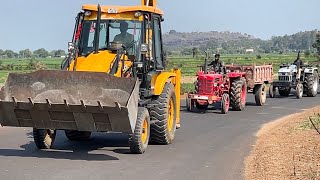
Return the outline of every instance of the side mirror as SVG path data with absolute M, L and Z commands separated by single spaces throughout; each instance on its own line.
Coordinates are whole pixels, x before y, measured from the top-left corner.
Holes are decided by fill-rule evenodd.
M 75 43 L 73 42 L 68 42 L 68 51 L 71 52 L 75 49 Z
M 142 44 L 141 45 L 141 54 L 146 54 L 148 51 L 148 45 L 144 43 Z

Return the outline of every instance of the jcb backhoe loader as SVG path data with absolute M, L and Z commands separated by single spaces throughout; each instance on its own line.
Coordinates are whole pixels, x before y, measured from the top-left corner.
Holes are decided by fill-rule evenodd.
M 68 43 L 68 56 L 61 65 L 62 70 L 43 70 L 25 74 L 10 73 L 4 87 L 1 89 L 0 122 L 2 126 L 27 127 L 33 127 L 34 140 L 37 147 L 41 149 L 52 148 L 57 130 L 64 130 L 68 140 L 81 140 L 88 139 L 92 132 L 120 132 L 129 134 L 129 144 L 131 153 L 145 153 L 149 140 L 159 144 L 170 144 L 174 139 L 176 130 L 180 125 L 180 79 L 181 73 L 179 69 L 173 69 L 169 72 L 165 72 L 165 58 L 162 41 L 161 25 L 163 12 L 156 7 L 156 0 L 142 0 L 142 5 L 129 7 L 117 6 L 83 5 L 82 10 L 77 16 L 72 42 Z

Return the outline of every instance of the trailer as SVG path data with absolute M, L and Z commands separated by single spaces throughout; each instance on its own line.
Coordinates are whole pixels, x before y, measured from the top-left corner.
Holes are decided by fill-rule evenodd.
M 225 68 L 227 72 L 235 72 L 240 73 L 238 72 L 243 72 L 245 73 L 245 77 L 247 84 L 247 88 L 248 92 L 253 93 L 255 97 L 255 101 L 258 106 L 261 106 L 265 104 L 266 100 L 267 89 L 267 85 L 273 83 L 273 68 L 272 64 L 256 65 L 257 64 L 247 65 L 237 65 L 231 64 L 229 65 L 225 65 Z

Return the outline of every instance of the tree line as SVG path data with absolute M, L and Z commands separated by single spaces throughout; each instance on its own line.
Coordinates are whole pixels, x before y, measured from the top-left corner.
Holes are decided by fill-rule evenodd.
M 50 52 L 43 48 L 38 49 L 33 51 L 29 49 L 20 50 L 19 52 L 16 52 L 12 50 L 4 50 L 0 49 L 0 58 L 4 59 L 7 58 L 39 58 L 56 57 L 62 57 L 66 55 L 66 53 L 65 51 L 60 49 L 56 50 L 54 50 Z

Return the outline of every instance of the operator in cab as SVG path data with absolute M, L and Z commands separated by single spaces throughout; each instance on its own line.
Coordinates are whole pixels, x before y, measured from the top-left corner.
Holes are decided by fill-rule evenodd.
M 121 33 L 115 36 L 114 40 L 116 43 L 116 41 L 120 42 L 126 47 L 128 47 L 134 40 L 134 36 L 126 31 L 128 31 L 128 23 L 124 21 L 123 21 L 121 22 L 120 23 L 120 31 Z
M 220 73 L 225 74 L 224 65 L 224 64 L 220 59 L 220 54 L 215 54 L 215 60 L 213 60 L 210 64 L 209 62 L 208 66 L 212 66 L 213 71 L 217 73 Z

